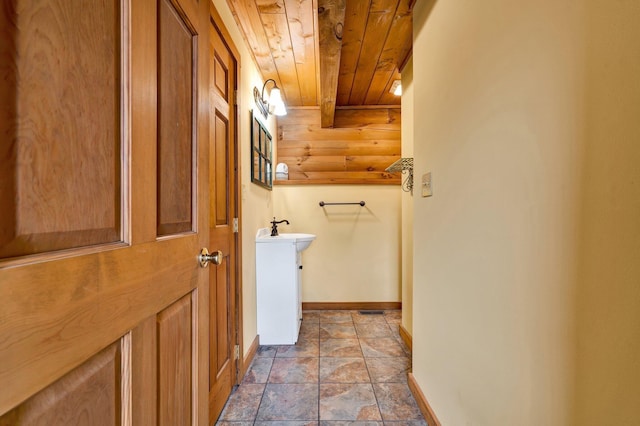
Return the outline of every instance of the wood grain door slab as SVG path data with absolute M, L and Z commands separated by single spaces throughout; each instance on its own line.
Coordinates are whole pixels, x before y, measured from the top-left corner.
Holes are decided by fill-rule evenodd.
M 0 73 L 7 78 L 0 80 L 0 135 L 0 270 L 0 424 L 74 424 L 119 425 L 140 424 L 203 425 L 208 423 L 208 349 L 209 271 L 199 267 L 196 256 L 209 240 L 208 149 L 209 118 L 208 95 L 209 4 L 198 0 L 108 0 L 90 3 L 51 0 L 9 2 L 0 9 Z
M 239 308 L 238 282 L 239 276 L 237 272 L 239 259 L 238 234 L 234 229 L 234 218 L 239 218 L 239 188 L 236 130 L 237 111 L 234 99 L 237 83 L 237 57 L 225 39 L 219 25 L 212 17 L 210 28 L 210 147 L 210 166 L 209 170 L 210 206 L 209 217 L 210 243 L 214 250 L 220 250 L 225 254 L 223 262 L 210 272 L 209 308 L 210 312 L 209 333 L 209 399 L 210 421 L 215 422 L 221 412 L 228 397 L 237 381 L 239 366 L 234 348 L 239 344 L 238 328 Z

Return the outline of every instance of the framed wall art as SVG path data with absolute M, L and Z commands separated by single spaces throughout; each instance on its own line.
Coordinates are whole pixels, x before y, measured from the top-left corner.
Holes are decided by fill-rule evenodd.
M 272 189 L 272 137 L 262 122 L 256 117 L 255 110 L 252 111 L 251 128 L 251 180 L 252 182 L 270 190 Z

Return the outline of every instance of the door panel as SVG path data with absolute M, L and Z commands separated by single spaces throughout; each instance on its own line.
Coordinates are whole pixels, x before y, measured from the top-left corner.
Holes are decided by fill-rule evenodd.
M 228 83 L 229 79 L 229 71 L 226 67 L 225 61 L 214 57 L 213 80 L 214 88 L 218 91 L 218 95 L 224 99 L 228 101 L 229 91 Z
M 228 145 L 230 132 L 228 119 L 217 111 L 213 121 L 214 131 L 214 137 L 216 141 L 224 141 L 224 143 L 215 143 L 215 151 L 213 157 L 214 162 L 213 169 L 213 182 L 215 186 L 211 186 L 214 196 L 212 208 L 215 208 L 215 224 L 209 224 L 212 226 L 228 226 L 230 221 L 229 191 L 230 187 L 230 179 L 228 163 L 229 157 L 228 151 L 229 147 Z
M 190 99 L 188 149 L 188 163 L 180 164 L 178 181 L 187 186 L 188 201 L 180 199 L 177 218 L 187 220 L 189 232 L 157 240 L 159 106 L 160 34 L 171 31 L 159 12 L 164 0 L 109 1 L 92 5 L 56 0 L 44 2 L 19 1 L 0 8 L 2 35 L 0 39 L 0 73 L 10 78 L 0 80 L 0 94 L 10 93 L 14 102 L 0 104 L 0 134 L 13 136 L 0 142 L 1 203 L 0 231 L 0 287 L 0 424 L 26 424 L 26 413 L 33 413 L 48 425 L 72 423 L 83 406 L 81 424 L 206 424 L 208 420 L 208 270 L 198 267 L 197 253 L 208 244 L 208 133 L 209 3 L 180 0 L 170 3 L 183 22 L 189 22 L 190 42 L 181 46 L 191 52 L 182 69 L 190 69 L 191 89 L 173 88 L 176 99 Z M 41 106 L 36 104 L 22 82 L 34 87 L 46 87 Z M 109 237 L 82 239 L 72 232 L 95 234 L 106 229 L 112 230 Z M 168 123 L 182 120 L 181 111 L 165 112 L 162 119 Z M 36 244 L 39 234 L 51 239 L 56 244 Z M 28 243 L 10 247 L 20 233 Z M 41 394 L 56 396 L 44 405 Z M 180 397 L 167 397 L 177 389 Z
M 160 0 L 160 15 L 158 66 L 159 70 L 158 77 L 159 81 L 158 100 L 159 115 L 158 124 L 159 133 L 158 150 L 158 236 L 166 235 L 189 231 L 192 229 L 192 179 L 193 135 L 192 128 L 194 121 L 193 109 L 194 95 L 193 89 L 195 85 L 193 81 L 196 76 L 193 72 L 194 56 L 195 34 L 192 33 L 191 26 L 185 16 L 181 16 L 169 0 Z
M 210 59 L 210 154 L 209 186 L 211 191 L 210 200 L 210 244 L 225 254 L 224 262 L 210 272 L 209 303 L 210 314 L 209 361 L 209 406 L 211 423 L 217 419 L 237 379 L 238 365 L 233 349 L 238 342 L 236 317 L 237 311 L 237 266 L 238 258 L 237 235 L 233 229 L 233 218 L 238 217 L 236 165 L 236 157 L 237 148 L 235 141 L 236 112 L 232 97 L 236 86 L 237 63 L 212 21 L 210 33 L 211 52 Z
M 81 366 L 37 394 L 15 409 L 0 418 L 0 426 L 6 426 L 23 424 L 28 425 L 55 425 L 88 424 L 99 426 L 104 425 L 121 425 L 120 411 L 121 401 L 121 344 L 119 340 L 91 358 Z
M 167 426 L 190 423 L 192 399 L 191 391 L 192 375 L 191 361 L 192 357 L 191 326 L 192 322 L 191 295 L 187 295 L 182 298 L 160 313 L 157 320 L 158 334 L 158 396 L 159 420 L 158 424 Z
M 51 1 L 49 13 L 33 2 L 22 2 L 14 9 L 5 6 L 0 9 L 0 28 L 11 28 L 15 31 L 4 31 L 0 40 L 1 72 L 5 81 L 1 88 L 0 127 L 3 140 L 0 150 L 0 158 L 6 159 L 0 169 L 0 258 L 6 258 L 117 241 L 121 241 L 120 210 L 122 195 L 120 190 L 121 158 L 120 115 L 120 13 L 118 1 L 105 1 L 88 8 L 78 8 L 63 0 Z M 58 111 L 54 121 L 50 115 L 53 110 Z

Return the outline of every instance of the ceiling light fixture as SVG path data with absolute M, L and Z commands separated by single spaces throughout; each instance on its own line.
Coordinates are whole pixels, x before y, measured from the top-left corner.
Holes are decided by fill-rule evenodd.
M 402 94 L 402 89 L 401 80 L 395 80 L 392 84 L 390 91 L 390 93 L 394 94 L 396 96 L 401 96 Z
M 286 108 L 282 99 L 281 93 L 274 79 L 267 79 L 264 84 L 261 93 L 256 86 L 253 91 L 256 105 L 266 120 L 269 114 L 280 116 L 287 114 Z M 264 96 L 265 89 L 268 82 L 273 82 L 274 87 L 272 88 L 267 100 Z

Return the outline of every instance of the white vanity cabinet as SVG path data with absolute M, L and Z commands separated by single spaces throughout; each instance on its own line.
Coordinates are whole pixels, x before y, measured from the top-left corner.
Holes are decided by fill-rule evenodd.
M 276 237 L 270 237 L 268 228 L 259 230 L 256 240 L 256 274 L 257 296 L 257 329 L 261 345 L 287 345 L 296 343 L 302 319 L 301 272 L 301 251 L 305 249 L 316 236 L 308 234 L 282 234 Z M 307 240 L 301 241 L 302 236 L 306 236 Z

